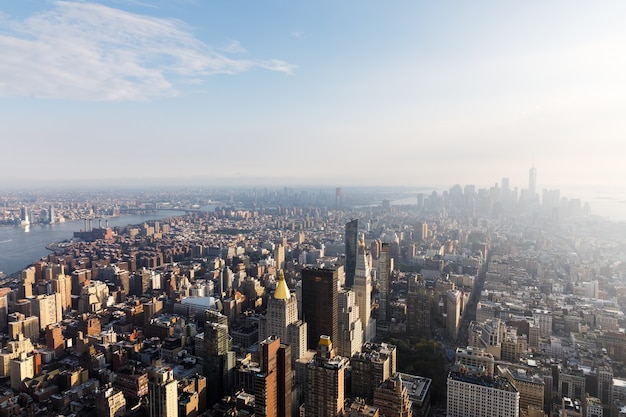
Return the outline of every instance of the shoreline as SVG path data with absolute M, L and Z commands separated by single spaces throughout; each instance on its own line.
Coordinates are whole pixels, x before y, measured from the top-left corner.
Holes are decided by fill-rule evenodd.
M 114 218 L 118 218 L 126 216 L 137 215 L 145 215 L 149 213 L 156 212 L 163 210 L 170 210 L 168 209 L 143 209 L 133 213 L 122 213 L 115 215 L 98 216 L 81 218 L 75 219 L 66 219 L 63 221 L 59 221 L 46 223 L 42 222 L 35 223 L 31 223 L 28 225 L 13 224 L 5 223 L 0 223 L 0 227 L 7 227 L 46 226 L 50 226 L 69 223 L 77 222 L 81 222 L 87 220 L 104 220 Z
M 34 223 L 29 226 L 31 232 L 35 231 L 46 234 L 51 233 L 51 240 L 40 242 L 38 245 L 43 251 L 41 256 L 46 256 L 58 250 L 62 250 L 82 240 L 72 236 L 72 231 L 78 229 L 78 225 L 82 225 L 84 219 L 77 220 L 68 220 L 63 222 L 47 223 Z M 159 209 L 155 210 L 145 210 L 141 213 L 121 213 L 115 216 L 97 217 L 91 219 L 110 219 L 115 223 L 125 224 L 122 226 L 108 226 L 112 228 L 119 227 L 124 227 L 135 224 L 140 224 L 144 221 L 152 221 L 159 220 L 171 217 L 175 214 L 179 214 L 177 211 L 170 211 L 166 209 Z M 0 278 L 0 283 L 7 282 L 17 278 L 22 270 L 30 266 L 40 258 L 37 255 L 27 260 L 24 256 L 25 263 L 17 267 L 17 263 L 8 267 L 3 268 L 4 277 Z M 0 230 L 7 233 L 7 237 L 15 233 L 22 234 L 19 232 L 29 231 L 25 227 L 13 224 L 0 224 Z M 159 217 L 150 216 L 151 212 L 157 214 L 162 211 L 167 212 L 165 216 Z M 60 233 L 65 235 L 58 240 L 55 240 L 55 235 Z M 135 216 L 147 218 L 143 220 L 133 221 Z M 66 229 L 67 233 L 61 233 Z M 11 240 L 15 243 L 15 238 Z M 180 212 L 181 215 L 185 214 Z
M 80 239 L 74 238 L 69 238 L 71 239 L 67 239 L 57 242 L 51 242 L 46 245 L 45 246 L 46 249 L 54 253 L 57 249 L 61 249 L 66 248 L 79 241 L 80 241 Z

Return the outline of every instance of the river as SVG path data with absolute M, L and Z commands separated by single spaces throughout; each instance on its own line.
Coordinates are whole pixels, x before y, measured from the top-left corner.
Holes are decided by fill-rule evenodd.
M 45 247 L 50 243 L 63 241 L 72 238 L 74 232 L 84 229 L 84 220 L 52 224 L 35 224 L 28 226 L 8 226 L 0 227 L 0 271 L 4 272 L 6 276 L 17 272 L 50 253 Z M 106 218 L 109 227 L 122 226 L 140 224 L 147 221 L 164 219 L 169 217 L 183 215 L 185 212 L 170 210 L 160 210 L 155 212 L 139 215 L 126 215 Z M 92 227 L 98 227 L 98 218 L 92 221 Z M 105 227 L 105 219 L 102 219 L 102 227 Z

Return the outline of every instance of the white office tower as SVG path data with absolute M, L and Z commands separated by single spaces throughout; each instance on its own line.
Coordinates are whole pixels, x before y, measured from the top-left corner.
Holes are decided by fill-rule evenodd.
M 148 374 L 149 378 L 149 405 L 150 417 L 178 417 L 178 400 L 177 381 L 173 376 L 173 368 L 156 366 L 156 368 L 149 370 Z
M 265 340 L 272 335 L 281 338 L 281 343 L 285 343 L 291 345 L 292 351 L 292 360 L 294 361 L 303 356 L 306 351 L 306 339 L 307 329 L 306 324 L 298 319 L 298 305 L 295 294 L 292 294 L 284 278 L 284 273 L 280 271 L 276 289 L 268 301 L 268 306 L 265 316 L 261 318 L 259 328 L 259 341 Z
M 339 339 L 336 348 L 339 356 L 350 357 L 354 354 L 361 351 L 363 337 L 363 329 L 359 314 L 359 308 L 356 303 L 355 291 L 349 290 L 344 290 L 339 292 L 338 303 L 339 313 L 338 311 Z
M 461 314 L 461 299 L 462 295 L 460 291 L 456 290 L 448 290 L 447 293 L 446 307 L 447 307 L 446 325 L 446 329 L 449 335 L 453 340 L 457 339 L 460 327 L 461 321 L 460 312 Z
M 505 378 L 498 376 L 489 376 L 482 367 L 474 367 L 457 363 L 450 372 L 447 381 L 447 417 L 519 417 L 519 405 L 520 395 L 517 389 Z
M 353 288 L 356 295 L 356 301 L 359 308 L 359 314 L 364 333 L 364 343 L 372 340 L 376 335 L 376 325 L 375 320 L 371 319 L 371 298 L 372 288 L 371 267 L 365 249 L 365 244 L 363 238 L 361 238 L 358 246 L 356 267 Z

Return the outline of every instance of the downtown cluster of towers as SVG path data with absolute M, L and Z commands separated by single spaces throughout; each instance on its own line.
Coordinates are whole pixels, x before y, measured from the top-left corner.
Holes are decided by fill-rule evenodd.
M 261 371 L 255 382 L 255 415 L 287 416 L 292 415 L 292 407 L 297 407 L 308 416 L 334 416 L 343 414 L 347 397 L 344 389 L 346 373 L 352 356 L 361 352 L 363 345 L 375 339 L 377 323 L 372 314 L 372 277 L 371 256 L 367 253 L 364 242 L 358 235 L 358 220 L 353 220 L 345 225 L 346 258 L 344 266 L 305 266 L 301 272 L 301 284 L 293 293 L 288 287 L 281 272 L 275 290 L 268 301 L 266 313 L 259 322 L 260 360 Z M 378 259 L 377 277 L 381 290 L 378 317 L 385 322 L 387 300 L 392 262 L 388 245 L 383 244 Z M 389 355 L 387 377 L 395 371 L 395 347 Z M 385 379 L 368 375 L 370 392 Z M 408 404 L 406 392 L 398 397 L 399 404 Z

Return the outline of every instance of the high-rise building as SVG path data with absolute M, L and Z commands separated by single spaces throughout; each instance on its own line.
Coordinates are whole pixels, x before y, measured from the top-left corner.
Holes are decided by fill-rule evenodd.
M 535 197 L 537 194 L 537 171 L 533 164 L 529 171 L 529 184 L 528 188 L 531 199 L 535 199 Z
M 353 287 L 355 292 L 357 305 L 358 305 L 360 318 L 363 328 L 364 338 L 363 342 L 369 342 L 375 337 L 376 331 L 375 323 L 371 318 L 371 300 L 372 286 L 371 267 L 365 249 L 365 245 L 362 238 L 359 243 L 356 268 Z
M 177 381 L 174 377 L 172 368 L 158 366 L 148 371 L 149 383 L 148 382 L 149 393 L 149 417 L 178 417 L 178 398 Z
M 55 323 L 57 324 L 49 325 L 46 329 L 45 335 L 46 341 L 46 347 L 54 352 L 55 358 L 60 358 L 63 354 L 65 347 L 65 339 L 63 335 L 63 327 L 59 323 Z
M 396 373 L 397 360 L 396 359 L 396 346 L 385 343 L 380 344 L 366 343 L 363 347 L 362 351 L 353 355 L 350 360 L 350 364 L 352 369 L 351 387 L 352 391 L 352 396 L 357 396 L 365 399 L 371 401 L 374 396 L 375 389 L 386 380 Z
M 417 238 L 418 236 L 418 240 L 423 242 L 427 240 L 428 236 L 428 223 L 424 222 L 420 222 L 422 223 L 418 223 L 416 232 L 418 233 Z
M 206 351 L 208 355 L 222 355 L 230 350 L 230 342 L 228 334 L 228 321 L 227 317 L 215 310 L 209 309 L 205 311 L 205 329 L 204 339 L 206 347 Z
M 62 320 L 62 309 L 61 294 L 56 293 L 49 295 L 38 295 L 36 298 L 32 299 L 33 314 L 39 317 L 40 330 L 44 330 L 50 324 L 54 324 Z
M 339 337 L 335 345 L 338 355 L 345 357 L 350 357 L 355 353 L 361 351 L 362 342 L 364 337 L 362 325 L 359 314 L 359 308 L 356 302 L 354 290 L 348 289 L 344 289 L 338 295 L 338 325 Z
M 356 269 L 358 250 L 358 219 L 355 219 L 345 224 L 345 271 L 346 277 L 345 286 L 350 288 L 354 284 L 354 280 Z
M 378 271 L 379 297 L 379 303 L 378 320 L 383 321 L 386 323 L 390 322 L 390 311 L 388 307 L 390 291 L 390 281 L 393 262 L 390 251 L 390 244 L 383 242 L 381 248 L 378 260 Z
M 118 389 L 108 386 L 103 389 L 98 391 L 96 397 L 96 417 L 121 417 L 125 415 L 126 411 L 126 401 L 123 392 Z
M 148 373 L 144 371 L 138 371 L 134 368 L 122 368 L 117 373 L 117 378 L 114 383 L 114 386 L 123 392 L 125 397 L 129 402 L 130 405 L 136 404 L 149 393 L 148 384 L 149 386 L 149 380 Z
M 260 372 L 256 373 L 254 381 L 255 405 L 255 415 L 261 417 L 291 417 L 292 393 L 292 380 L 291 349 L 289 345 L 281 344 L 280 338 L 272 336 L 260 342 L 259 348 L 260 354 Z
M 307 347 L 306 340 L 306 336 L 307 327 L 305 323 L 298 319 L 298 310 L 296 296 L 290 291 L 284 278 L 282 269 L 279 274 L 279 278 L 274 292 L 268 300 L 267 310 L 265 315 L 260 319 L 259 328 L 259 340 L 262 341 L 271 336 L 278 336 L 283 343 L 291 345 L 293 361 L 299 358 L 306 352 Z
M 539 332 L 541 337 L 550 336 L 552 335 L 552 321 L 553 317 L 552 315 L 552 311 L 548 310 L 540 309 L 534 309 L 533 312 L 534 323 L 539 327 Z
M 457 364 L 450 373 L 447 380 L 447 416 L 452 417 L 519 417 L 519 405 L 520 395 L 518 391 L 506 378 L 485 375 L 480 368 L 473 368 L 467 365 Z
M 228 318 L 224 315 L 214 310 L 209 310 L 205 312 L 206 320 L 204 328 L 204 344 L 205 348 L 203 355 L 205 361 L 204 366 L 205 375 L 210 382 L 211 388 L 207 393 L 207 405 L 211 406 L 227 394 L 228 388 L 232 385 L 235 362 L 235 352 L 231 351 L 230 340 L 228 330 Z
M 35 341 L 39 340 L 40 332 L 39 320 L 38 316 L 31 316 L 27 317 L 20 313 L 16 312 L 8 315 L 8 333 L 12 340 L 19 340 L 20 335 Z
M 495 360 L 493 355 L 487 352 L 482 348 L 469 346 L 466 348 L 457 348 L 455 354 L 455 362 L 466 367 L 475 368 L 480 368 L 485 376 L 493 376 L 495 371 Z
M 0 350 L 0 377 L 4 378 L 10 376 L 11 372 L 11 366 L 10 362 L 12 359 L 16 359 L 20 357 L 22 353 L 28 354 L 32 354 L 34 347 L 30 338 L 25 338 L 22 334 L 18 334 L 17 340 L 9 341 L 5 347 Z
M 5 288 L 0 288 L 0 332 L 5 333 L 6 335 L 8 328 L 8 298 L 11 293 L 11 289 L 7 287 L 3 287 Z
M 507 197 L 510 191 L 510 182 L 509 178 L 502 178 L 502 182 L 501 186 L 502 190 L 502 193 L 504 197 Z
M 31 266 L 31 267 L 25 269 L 20 272 L 20 279 L 21 285 L 19 289 L 18 297 L 22 299 L 32 297 L 33 293 L 33 285 L 35 282 L 36 268 Z
M 80 290 L 80 297 L 78 303 L 78 312 L 82 314 L 86 312 L 96 313 L 107 307 L 110 303 L 111 305 L 113 301 L 109 295 L 109 288 L 104 282 L 98 281 L 92 281 L 88 284 L 79 286 Z M 72 289 L 74 286 L 74 282 L 72 282 Z
M 460 325 L 461 303 L 461 292 L 457 290 L 448 290 L 447 293 L 446 307 L 447 312 L 446 323 L 446 329 L 449 335 L 453 340 L 457 340 Z
M 583 369 L 576 367 L 561 368 L 558 377 L 558 395 L 561 397 L 578 398 L 582 398 L 585 393 L 590 391 L 587 388 L 587 377 Z M 596 388 L 592 386 L 591 388 Z
M 202 415 L 206 412 L 207 380 L 205 376 L 197 374 L 192 377 L 184 380 L 182 384 L 179 384 L 179 394 L 178 401 L 179 417 L 196 417 Z
M 229 267 L 224 267 L 220 273 L 220 279 L 218 283 L 218 290 L 220 294 L 226 292 L 224 293 L 229 293 L 233 287 L 234 275 L 232 271 Z
M 398 376 L 401 378 L 403 386 L 407 388 L 409 398 L 412 403 L 412 407 L 413 415 L 417 417 L 422 417 L 431 415 L 431 395 L 432 379 L 420 376 L 397 372 Z
M 412 404 L 408 394 L 408 390 L 404 385 L 401 377 L 398 373 L 386 380 L 375 389 L 373 399 L 373 403 L 379 410 L 381 414 L 387 417 L 412 417 Z
M 56 215 L 54 206 L 50 205 L 48 209 L 48 222 L 51 223 L 55 223 L 56 221 Z
M 408 288 L 406 301 L 407 319 L 407 333 L 411 338 L 418 339 L 423 337 L 430 338 L 431 333 L 430 322 L 431 296 L 423 282 L 420 281 L 418 276 L 409 276 L 407 280 L 408 282 Z
M 597 373 L 598 384 L 597 393 L 598 393 L 597 397 L 605 404 L 610 404 L 610 400 L 614 376 L 612 368 L 609 366 L 599 366 L 596 371 Z
M 71 277 L 64 274 L 59 274 L 51 281 L 52 287 L 52 291 L 56 293 L 60 294 L 61 308 L 63 313 L 71 310 L 72 305 L 71 288 Z
M 504 322 L 497 318 L 490 318 L 480 323 L 472 321 L 468 329 L 468 342 L 470 346 L 483 348 L 487 352 L 493 355 L 496 360 L 502 359 L 502 346 L 507 334 L 507 328 Z
M 30 216 L 29 209 L 25 206 L 21 208 L 20 217 L 22 226 L 23 225 L 29 225 L 30 223 Z
M 71 276 L 72 281 L 71 286 L 72 295 L 80 295 L 83 287 L 86 281 L 91 280 L 92 274 L 91 269 L 80 269 L 72 271 Z
M 343 191 L 341 187 L 337 187 L 336 190 L 336 204 L 335 204 L 337 208 L 342 208 Z
M 11 388 L 16 390 L 20 388 L 22 381 L 28 378 L 32 378 L 35 376 L 34 369 L 35 368 L 34 361 L 34 356 L 23 352 L 18 357 L 10 361 L 10 382 Z
M 275 257 L 276 264 L 276 268 L 280 270 L 284 270 L 285 258 L 285 248 L 283 245 L 279 244 L 276 248 L 274 257 Z
M 533 375 L 530 370 L 514 368 L 510 368 L 503 365 L 498 365 L 498 374 L 508 379 L 520 393 L 520 412 L 527 413 L 530 409 L 543 410 L 544 406 L 545 386 L 544 380 L 538 375 Z
M 324 417 L 335 417 L 344 412 L 344 376 L 348 363 L 348 359 L 335 355 L 331 340 L 327 335 L 322 335 L 319 340 L 316 354 L 312 361 L 307 364 L 306 373 L 305 410 L 305 415 L 309 416 Z
M 306 267 L 302 269 L 302 302 L 303 320 L 307 325 L 307 348 L 315 350 L 321 335 L 327 335 L 333 340 L 338 340 L 338 293 L 339 279 L 338 270 L 334 268 Z

